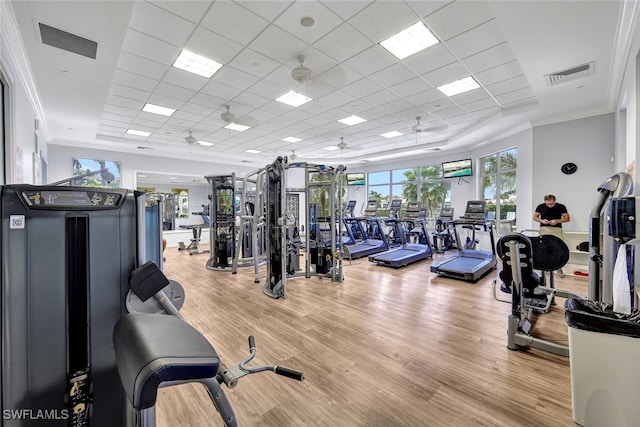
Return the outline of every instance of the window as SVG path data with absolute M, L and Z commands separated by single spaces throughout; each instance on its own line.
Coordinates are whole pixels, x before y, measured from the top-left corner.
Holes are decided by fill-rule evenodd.
M 497 229 L 500 235 L 512 231 L 515 227 L 515 219 L 517 202 L 516 185 L 517 153 L 516 147 L 481 158 L 480 161 L 481 165 L 482 195 L 487 204 L 487 213 L 488 217 L 493 217 L 499 220 Z
M 428 218 L 436 219 L 442 207 L 450 206 L 450 182 L 443 179 L 440 165 L 433 165 L 379 172 L 368 173 L 369 193 L 369 199 L 379 201 L 381 208 L 380 215 L 383 216 L 388 213 L 387 208 L 391 199 L 402 199 L 404 207 L 409 201 L 418 201 L 426 209 Z M 403 209 L 401 215 L 405 214 Z

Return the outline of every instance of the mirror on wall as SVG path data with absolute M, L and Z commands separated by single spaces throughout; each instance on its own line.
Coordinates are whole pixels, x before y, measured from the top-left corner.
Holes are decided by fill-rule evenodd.
M 200 214 L 203 205 L 208 205 L 209 184 L 206 179 L 202 176 L 145 172 L 139 171 L 136 175 L 135 188 L 140 191 L 161 195 L 166 202 L 163 211 L 163 227 L 165 231 L 179 230 L 186 226 L 202 222 Z

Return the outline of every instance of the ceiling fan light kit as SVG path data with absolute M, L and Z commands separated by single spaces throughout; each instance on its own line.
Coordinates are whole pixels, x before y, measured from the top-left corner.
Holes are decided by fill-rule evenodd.
M 300 65 L 291 71 L 291 76 L 298 84 L 302 84 L 311 80 L 312 74 L 312 70 L 304 66 L 304 62 L 305 58 L 304 55 L 298 55 L 297 59 Z

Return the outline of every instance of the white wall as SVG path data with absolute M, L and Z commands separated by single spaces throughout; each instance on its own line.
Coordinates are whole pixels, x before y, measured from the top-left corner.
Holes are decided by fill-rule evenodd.
M 614 114 L 608 114 L 537 127 L 533 128 L 533 183 L 532 190 L 534 205 L 542 203 L 544 194 L 555 194 L 558 202 L 566 205 L 572 220 L 565 226 L 565 230 L 574 231 L 587 231 L 589 227 L 589 214 L 593 203 L 597 197 L 597 187 L 604 181 L 615 173 L 614 164 L 611 160 L 615 153 L 614 144 Z M 578 171 L 571 175 L 566 175 L 561 172 L 561 165 L 567 162 L 577 163 Z
M 23 51 L 14 48 L 21 45 L 18 32 L 8 2 L 1 1 L 0 6 L 0 70 L 5 77 L 9 92 L 8 120 L 6 124 L 8 132 L 5 151 L 6 179 L 7 183 L 34 183 L 34 153 L 39 163 L 40 150 L 46 156 L 47 151 L 48 133 L 43 121 L 37 152 L 35 145 L 35 120 L 38 116 L 39 102 L 26 57 Z

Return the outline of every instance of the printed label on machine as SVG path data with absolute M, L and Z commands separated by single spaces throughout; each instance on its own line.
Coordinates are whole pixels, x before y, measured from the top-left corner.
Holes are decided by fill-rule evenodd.
M 44 191 L 25 191 L 21 193 L 23 197 L 29 205 L 34 207 L 41 206 L 73 207 L 86 206 L 116 206 L 121 197 L 121 194 L 95 191 Z
M 23 215 L 10 215 L 10 229 L 24 229 L 25 227 L 25 216 Z

